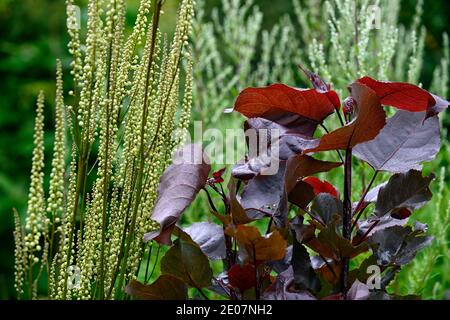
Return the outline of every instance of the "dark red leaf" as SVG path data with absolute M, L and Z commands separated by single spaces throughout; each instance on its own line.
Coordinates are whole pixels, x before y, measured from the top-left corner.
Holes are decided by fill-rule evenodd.
M 222 177 L 226 169 L 227 168 L 223 168 L 217 171 L 212 174 L 213 178 L 211 182 L 212 183 L 214 184 L 223 182 L 224 181 L 223 177 Z
M 243 126 L 246 131 L 248 150 L 248 156 L 237 163 L 232 169 L 232 176 L 242 180 L 249 180 L 259 175 L 264 171 L 277 164 L 278 160 L 286 160 L 295 155 L 302 153 L 304 149 L 311 148 L 317 145 L 317 141 L 312 138 L 317 126 L 316 122 L 294 114 L 286 113 L 274 121 L 261 118 L 252 118 L 247 120 Z M 276 130 L 280 135 L 274 135 L 272 130 Z M 262 131 L 263 133 L 262 139 L 259 138 Z
M 342 270 L 342 264 L 332 259 L 327 259 L 324 260 L 323 258 L 319 256 L 315 256 L 316 260 L 319 260 L 319 263 L 315 270 L 317 274 L 321 274 L 319 275 L 324 278 L 327 282 L 333 285 L 334 285 L 338 284 L 340 280 L 339 275 L 341 274 Z M 326 260 L 328 260 L 326 264 L 325 261 Z
M 328 225 L 328 224 L 341 219 L 343 211 L 343 205 L 341 201 L 337 198 L 331 194 L 327 193 L 321 192 L 315 198 L 311 206 L 310 211 L 318 218 L 322 221 L 324 225 Z
M 305 89 L 307 90 L 298 89 L 282 84 L 274 84 L 268 87 L 256 88 L 247 88 L 241 92 L 236 101 L 234 110 L 239 112 L 249 118 L 260 117 L 271 120 L 281 115 L 286 112 L 292 113 L 320 122 L 335 111 L 333 104 L 329 99 L 326 94 L 320 93 L 314 89 Z
M 326 92 L 326 95 L 331 102 L 337 111 L 338 109 L 339 111 L 341 103 L 339 97 L 335 91 L 333 90 Z
M 348 257 L 350 258 L 355 257 L 364 252 L 368 250 L 368 245 L 364 242 L 355 246 L 347 239 L 343 238 L 338 230 L 337 232 L 339 220 L 338 220 L 336 215 L 334 215 L 334 221 L 330 222 L 326 227 L 322 229 L 316 238 L 314 238 L 304 244 L 324 257 L 333 259 L 337 260 L 343 257 Z
M 236 264 L 231 267 L 228 272 L 228 278 L 229 284 L 233 287 L 239 289 L 241 293 L 251 288 L 255 287 L 256 283 L 255 278 L 255 268 L 253 264 L 249 263 L 245 263 L 243 266 Z
M 329 171 L 342 165 L 342 163 L 324 161 L 313 158 L 309 156 L 303 155 L 297 155 L 289 159 L 287 164 L 286 181 L 286 187 L 288 194 L 296 184 L 299 178 L 303 178 L 317 173 Z
M 412 214 L 412 210 L 408 208 L 397 208 L 392 211 L 391 216 L 396 219 L 401 220 L 408 218 Z
M 310 257 L 306 249 L 302 244 L 297 241 L 296 236 L 296 232 L 293 228 L 294 238 L 293 243 L 292 258 L 291 263 L 293 270 L 294 274 L 294 278 L 295 284 L 297 289 L 308 290 L 314 292 L 319 292 L 321 287 L 320 281 L 312 267 Z
M 244 130 L 246 131 L 250 129 L 256 130 L 258 135 L 258 130 L 265 129 L 269 130 L 272 129 L 277 129 L 280 131 L 280 135 L 291 134 L 298 134 L 307 136 L 312 137 L 318 125 L 318 122 L 302 116 L 292 113 L 288 112 L 284 112 L 277 117 L 272 117 L 271 119 L 259 118 L 250 118 L 245 121 L 244 126 Z M 267 133 L 270 134 L 270 131 Z
M 315 177 L 308 177 L 302 180 L 312 186 L 314 191 L 315 195 L 317 195 L 321 193 L 327 193 L 331 195 L 336 198 L 339 198 L 338 193 L 334 186 L 330 184 L 330 183 L 326 181 L 322 181 L 319 179 Z
M 368 77 L 364 77 L 356 81 L 366 85 L 376 92 L 382 104 L 392 106 L 396 108 L 413 112 L 420 112 L 427 111 L 427 117 L 432 116 L 442 111 L 448 107 L 449 102 L 439 97 L 433 95 L 418 86 L 412 84 L 400 82 L 390 82 L 378 81 Z
M 288 198 L 289 202 L 293 203 L 294 204 L 300 208 L 306 208 L 310 202 L 314 199 L 315 195 L 313 187 L 309 184 L 303 181 L 299 181 L 290 192 Z
M 386 215 L 380 218 L 375 216 L 369 217 L 369 218 L 358 223 L 358 230 L 357 235 L 354 236 L 352 240 L 354 244 L 360 243 L 371 236 L 378 231 L 391 227 L 396 226 L 405 226 L 408 222 L 407 218 L 403 219 L 399 219 L 395 218 L 390 215 Z
M 358 114 L 357 118 L 349 124 L 325 135 L 320 140 L 318 146 L 313 148 L 304 150 L 305 153 L 340 149 L 344 150 L 348 148 L 352 148 L 358 144 L 374 139 L 386 124 L 385 113 L 375 92 L 365 85 L 358 83 L 354 83 L 350 86 L 351 94 L 357 103 Z

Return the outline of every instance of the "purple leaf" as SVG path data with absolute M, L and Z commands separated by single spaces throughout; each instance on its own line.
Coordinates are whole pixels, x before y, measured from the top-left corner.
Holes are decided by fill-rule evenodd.
M 242 160 L 233 166 L 231 173 L 234 178 L 246 181 L 252 179 L 260 174 L 265 170 L 269 168 L 274 161 L 278 162 L 278 159 L 272 158 L 267 154 L 263 154 L 256 157 L 248 159 L 248 161 Z
M 265 291 L 263 296 L 263 300 L 317 300 L 312 294 L 305 290 L 299 290 L 295 289 L 295 284 L 293 268 L 289 267 L 288 269 L 278 275 L 274 283 Z
M 306 249 L 302 244 L 297 241 L 294 235 L 292 254 L 292 267 L 294 274 L 294 278 L 296 289 L 309 290 L 313 292 L 319 292 L 321 287 L 320 281 L 312 267 L 310 257 Z M 296 232 L 293 230 L 294 234 Z
M 392 118 L 388 119 L 386 126 L 380 132 L 376 138 L 368 142 L 356 146 L 353 150 L 353 154 L 360 159 L 366 161 L 375 169 L 381 171 L 387 171 L 396 173 L 405 172 L 411 169 L 421 170 L 421 162 L 433 160 L 440 148 L 440 129 L 438 117 L 433 117 L 423 122 L 425 116 L 425 112 L 418 112 L 398 111 Z
M 404 219 L 398 219 L 394 218 L 389 215 L 386 215 L 380 218 L 376 217 L 372 217 L 366 220 L 361 221 L 358 225 L 358 235 L 361 236 L 365 235 L 365 237 L 369 237 L 376 232 L 390 227 L 397 226 L 404 226 L 408 223 L 408 218 Z M 371 227 L 376 223 L 375 227 Z M 372 230 L 368 232 L 370 228 Z
M 338 199 L 327 193 L 319 193 L 315 198 L 312 203 L 311 210 L 316 216 L 320 217 L 320 220 L 326 225 L 333 221 L 333 216 L 337 215 L 338 217 L 342 218 L 342 214 L 343 208 L 342 202 Z
M 213 260 L 224 259 L 226 256 L 225 240 L 224 235 L 223 228 L 215 223 L 207 222 L 200 222 L 194 223 L 187 227 L 182 229 L 191 237 L 194 242 L 198 244 L 203 252 L 209 259 Z
M 419 250 L 429 245 L 433 239 L 432 237 L 422 236 L 420 231 L 414 231 L 409 227 L 394 226 L 377 232 L 369 239 L 375 255 L 377 259 L 377 263 L 382 266 L 392 265 L 399 266 L 409 263 L 415 256 Z
M 449 107 L 450 103 L 449 101 L 447 101 L 440 97 L 433 94 L 431 94 L 434 99 L 436 103 L 428 109 L 427 114 L 427 118 L 431 117 L 438 114 L 439 113 L 444 111 Z
M 265 216 L 271 216 L 274 218 L 274 222 L 279 226 L 283 226 L 286 224 L 287 216 L 287 195 L 284 187 L 285 183 L 286 161 L 281 161 L 278 172 L 274 175 L 261 175 L 254 178 L 248 182 L 243 191 L 240 199 L 238 199 L 250 218 L 255 219 L 261 218 Z
M 290 267 L 292 258 L 292 245 L 286 248 L 286 252 L 284 258 L 280 260 L 276 260 L 270 261 L 267 262 L 267 265 L 271 268 L 277 273 L 280 273 L 284 271 Z
M 362 283 L 358 280 L 355 280 L 355 281 L 349 290 L 347 294 L 348 299 L 351 300 L 367 300 L 369 297 L 371 293 L 368 286 L 366 284 Z
M 177 151 L 173 159 L 173 163 L 166 170 L 161 178 L 158 190 L 158 198 L 154 207 L 151 219 L 160 224 L 160 230 L 149 232 L 144 235 L 144 240 L 147 241 L 154 239 L 163 244 L 171 244 L 170 236 L 174 226 L 184 211 L 195 198 L 198 193 L 206 184 L 211 167 L 199 144 L 190 144 Z
M 396 210 L 401 208 L 416 209 L 421 207 L 427 203 L 431 198 L 432 194 L 429 188 L 429 184 L 434 178 L 433 174 L 427 177 L 422 177 L 421 171 L 411 170 L 406 173 L 401 173 L 393 175 L 385 186 L 381 187 L 378 196 L 375 209 L 375 216 L 382 217 L 389 214 L 390 215 Z

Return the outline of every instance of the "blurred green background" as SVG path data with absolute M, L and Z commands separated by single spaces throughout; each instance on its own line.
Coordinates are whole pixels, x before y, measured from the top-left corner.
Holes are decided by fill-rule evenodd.
M 65 27 L 65 0 L 0 0 L 0 168 L 0 299 L 14 298 L 13 280 L 14 276 L 14 248 L 12 232 L 13 228 L 12 208 L 16 208 L 23 214 L 26 209 L 33 140 L 34 114 L 35 100 L 39 90 L 43 89 L 46 94 L 46 160 L 49 164 L 52 148 L 53 105 L 55 85 L 54 80 L 55 59 L 60 57 L 67 72 L 70 58 L 66 49 L 67 37 Z M 426 42 L 424 71 L 422 81 L 426 88 L 431 80 L 433 70 L 442 55 L 442 32 L 450 32 L 450 0 L 433 0 L 425 2 L 423 22 L 428 31 Z M 269 28 L 278 20 L 281 15 L 292 10 L 291 1 L 256 0 L 264 14 L 264 28 Z M 170 31 L 175 16 L 176 0 L 167 0 L 162 28 Z M 402 5 L 401 22 L 407 25 L 410 21 L 416 5 L 416 0 L 403 0 Z M 134 19 L 138 4 L 138 0 L 128 0 L 130 9 L 127 17 L 131 23 Z M 219 4 L 220 0 L 207 0 L 208 10 Z

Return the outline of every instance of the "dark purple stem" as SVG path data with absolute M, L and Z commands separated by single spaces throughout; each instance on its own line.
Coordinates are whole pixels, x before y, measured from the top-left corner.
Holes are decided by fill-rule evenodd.
M 344 190 L 343 213 L 343 237 L 351 242 L 351 230 L 352 208 L 351 202 L 352 170 L 352 148 L 347 148 L 345 156 L 344 169 Z M 345 300 L 347 297 L 348 284 L 349 266 L 349 258 L 345 257 L 342 258 L 343 266 L 341 278 L 341 292 Z
M 380 171 L 375 171 L 375 172 L 372 178 L 366 188 L 355 208 L 355 213 L 358 213 L 354 221 L 352 226 L 351 231 L 353 231 L 353 230 L 357 224 L 357 223 L 361 216 L 364 211 L 361 207 L 367 194 L 372 186 L 379 172 Z

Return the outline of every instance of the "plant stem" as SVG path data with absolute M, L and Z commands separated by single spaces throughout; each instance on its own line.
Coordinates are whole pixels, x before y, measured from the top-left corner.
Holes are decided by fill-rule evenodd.
M 260 300 L 260 299 L 259 280 L 257 267 L 256 254 L 256 249 L 254 245 L 253 246 L 253 261 L 255 272 L 255 298 L 256 300 Z
M 146 268 L 144 278 L 144 284 L 148 283 L 147 282 L 147 277 L 149 269 L 151 258 L 152 248 L 153 244 L 151 243 L 149 248 L 147 261 L 146 266 Z
M 322 127 L 327 134 L 331 133 L 329 131 L 323 123 L 320 123 L 321 129 Z M 342 155 L 339 150 L 336 150 L 337 153 L 342 163 L 343 161 L 344 163 L 344 160 L 342 156 Z M 344 126 L 344 122 L 343 124 L 340 114 L 338 110 L 336 110 L 337 114 L 339 115 L 339 119 L 341 119 L 341 123 L 343 127 Z
M 205 192 L 207 196 L 208 201 L 211 208 L 214 212 L 218 212 L 216 206 L 215 206 L 210 194 L 206 188 L 202 188 Z
M 150 281 L 158 263 L 160 252 L 161 246 L 159 243 L 155 259 L 155 261 L 149 276 L 148 279 L 145 279 L 145 283 L 146 282 Z
M 356 246 L 360 244 L 367 238 L 370 233 L 376 226 L 380 221 L 381 220 L 376 220 L 369 228 L 357 243 L 355 244 Z
M 205 300 L 210 300 L 207 296 L 202 290 L 201 288 L 196 288 L 197 290 L 200 294 Z
M 82 168 L 77 172 L 77 181 L 75 194 L 73 206 L 72 211 L 72 215 L 71 220 L 70 229 L 67 252 L 66 253 L 67 256 L 66 261 L 66 268 L 68 267 L 71 260 L 72 249 L 73 235 L 75 229 L 76 219 L 77 215 L 82 182 L 86 173 L 84 169 L 85 169 L 85 163 L 86 159 L 82 156 L 80 156 L 78 168 Z M 67 286 L 68 274 L 66 269 L 61 271 L 65 273 L 64 276 L 64 282 L 63 299 L 66 299 L 67 291 Z
M 266 231 L 266 235 L 269 234 L 272 226 L 273 221 L 273 217 L 270 217 L 270 221 L 269 219 L 268 225 Z
M 314 220 L 320 224 L 324 227 L 326 226 L 324 222 L 318 217 L 310 211 L 305 208 L 301 208 L 299 209 L 307 214 Z
M 340 122 L 341 126 L 345 126 L 345 124 L 341 115 L 340 110 L 335 107 L 335 111 L 338 116 L 338 118 Z
M 354 213 L 358 213 L 355 219 L 352 226 L 351 231 L 354 229 L 364 210 L 360 210 L 359 212 L 358 211 L 363 203 L 366 196 L 373 184 L 379 172 L 380 171 L 375 171 L 375 172 L 365 190 L 363 193 L 363 194 L 358 202 L 357 207 L 356 205 Z
M 161 0 L 155 0 L 155 7 L 153 15 L 151 40 L 151 44 L 147 69 L 144 97 L 144 103 L 142 113 L 142 121 L 140 131 L 139 168 L 136 183 L 135 195 L 132 218 L 130 227 L 125 245 L 122 263 L 120 269 L 118 286 L 121 291 L 125 276 L 129 251 L 132 243 L 136 222 L 140 201 L 143 184 L 145 153 L 144 154 L 145 134 L 145 130 L 148 117 L 148 92 L 150 83 L 151 71 L 153 65 L 157 33 L 163 1 Z
M 100 261 L 99 294 L 99 298 L 103 301 L 105 294 L 104 295 L 105 288 L 105 244 L 106 240 L 107 218 L 108 197 L 109 183 L 109 167 L 110 137 L 110 101 L 106 105 L 106 122 L 105 149 L 103 173 L 103 193 L 102 216 L 102 224 L 101 247 Z M 109 67 L 111 63 L 112 40 L 109 47 Z M 111 74 L 112 73 L 108 72 L 108 82 L 107 86 L 109 86 Z M 108 90 L 108 102 L 109 100 L 110 93 Z M 112 102 L 111 105 L 112 108 Z
M 351 225 L 352 211 L 351 198 L 352 176 L 352 150 L 349 146 L 346 151 L 345 157 L 344 168 L 344 191 L 343 214 L 343 237 L 350 241 L 351 239 Z M 343 267 L 341 277 L 341 292 L 343 295 L 344 299 L 347 299 L 348 282 L 349 268 L 349 257 L 342 257 Z
M 319 255 L 324 262 L 327 267 L 336 279 L 338 279 L 338 276 L 333 268 L 327 260 L 322 254 L 319 254 Z

